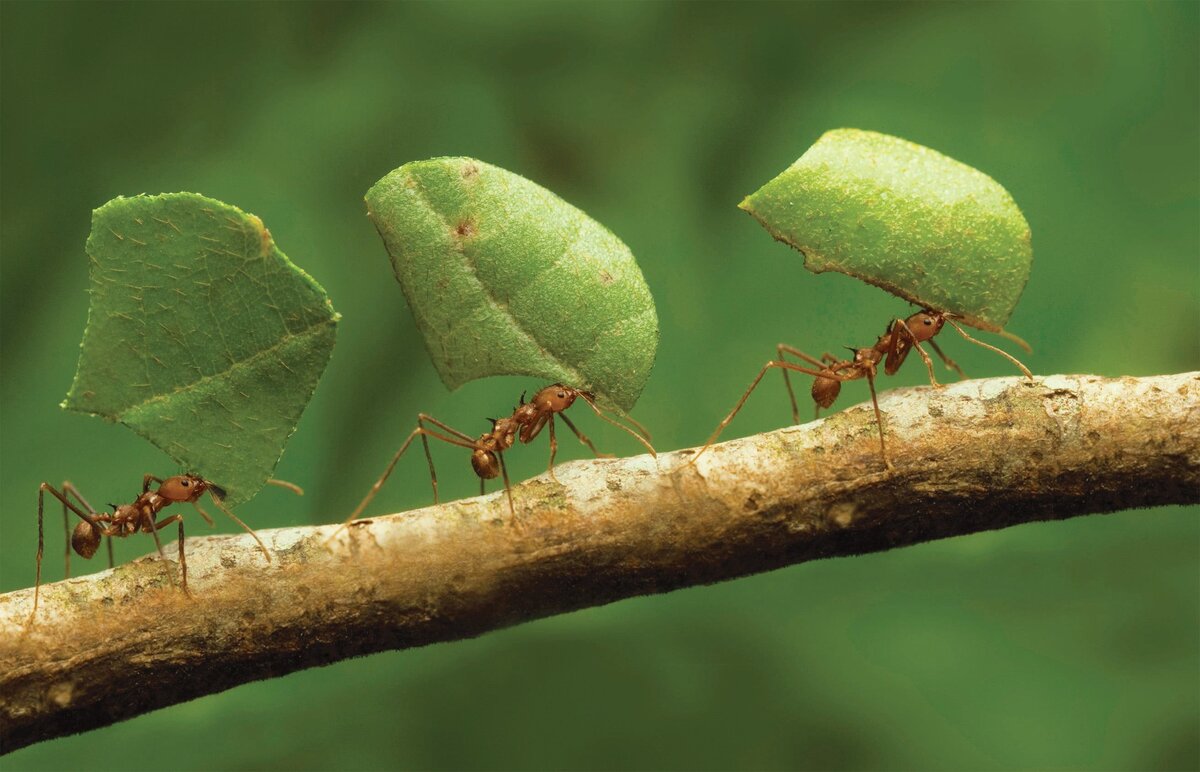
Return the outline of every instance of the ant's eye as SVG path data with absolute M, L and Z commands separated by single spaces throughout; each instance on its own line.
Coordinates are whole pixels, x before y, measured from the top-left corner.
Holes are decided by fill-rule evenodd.
M 932 320 L 930 318 L 926 317 L 923 321 L 926 326 L 930 326 L 932 324 Z
M 557 394 L 557 398 L 561 399 L 565 399 L 566 396 L 564 392 L 558 392 Z
M 183 480 L 181 483 L 183 487 L 188 487 L 190 483 L 186 480 Z

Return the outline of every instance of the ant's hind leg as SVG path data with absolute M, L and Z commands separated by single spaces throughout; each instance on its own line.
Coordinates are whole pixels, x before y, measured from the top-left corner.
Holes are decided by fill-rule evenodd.
M 510 513 L 515 519 L 515 507 L 513 499 L 511 486 L 506 466 L 502 452 L 497 451 L 496 453 L 501 469 L 505 490 L 510 508 Z
M 866 373 L 880 438 L 881 454 L 886 467 L 890 471 L 895 469 L 888 456 L 885 439 L 885 432 L 882 414 L 879 407 L 874 382 L 874 374 L 869 369 Z
M 42 559 L 44 554 L 44 495 L 48 491 L 64 505 L 64 528 L 67 532 L 66 559 L 69 573 L 69 554 L 71 546 L 69 523 L 66 513 L 68 509 L 93 526 L 100 530 L 99 524 L 92 509 L 69 482 L 63 484 L 64 490 L 71 491 L 90 512 L 85 513 L 69 500 L 66 493 L 61 492 L 49 484 L 44 482 L 39 486 L 38 499 L 38 546 L 36 556 L 34 607 L 29 620 L 31 624 L 36 613 L 40 598 L 40 583 Z
M 791 362 L 772 360 L 765 364 L 750 384 L 734 407 L 718 425 L 701 449 L 690 459 L 689 464 L 694 464 L 698 458 L 714 444 L 724 429 L 730 424 L 770 368 L 785 368 L 817 377 L 824 377 L 842 381 L 847 379 L 842 376 L 834 374 L 828 371 L 819 371 L 804 367 Z
M 426 457 L 430 475 L 433 499 L 435 505 L 439 503 L 438 486 L 435 467 L 432 458 L 427 436 L 423 430 L 421 433 L 421 440 Z M 423 421 L 425 417 L 423 413 L 418 415 L 418 428 L 424 429 Z
M 88 513 L 95 516 L 97 511 L 82 495 L 80 491 L 69 481 L 63 481 L 62 492 L 65 496 L 73 496 L 79 504 L 81 504 Z M 67 508 L 64 501 L 63 513 L 64 517 L 64 527 L 67 538 L 66 552 L 67 558 L 67 571 L 66 575 L 69 579 L 70 573 L 69 558 L 71 550 L 70 533 L 68 526 Z M 112 540 L 111 536 L 106 536 L 108 559 L 108 568 L 114 567 Z
M 386 482 L 400 459 L 419 434 L 423 439 L 427 435 L 444 442 L 471 450 L 475 450 L 475 443 L 464 434 L 421 412 L 418 417 L 418 426 L 413 429 L 389 462 L 384 471 L 358 505 L 342 525 L 346 525 L 358 518 Z M 423 427 L 423 421 L 428 421 L 454 436 L 447 436 Z M 426 452 L 436 493 L 436 479 L 431 456 L 426 445 Z
M 835 364 L 839 361 L 831 354 L 827 352 L 823 354 L 820 359 L 815 358 L 796 348 L 780 342 L 777 346 L 777 356 L 780 361 L 786 361 L 785 354 L 791 354 L 819 368 L 823 368 L 829 364 Z M 791 407 L 794 425 L 800 423 L 799 407 L 790 380 L 789 369 L 781 368 L 785 385 L 787 389 Z M 815 405 L 814 419 L 819 417 L 820 405 Z

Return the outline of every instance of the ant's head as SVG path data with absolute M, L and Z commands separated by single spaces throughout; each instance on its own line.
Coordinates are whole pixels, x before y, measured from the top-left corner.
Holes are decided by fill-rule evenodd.
M 172 476 L 163 481 L 157 492 L 160 496 L 173 502 L 196 502 L 210 487 L 219 492 L 217 488 L 198 476 L 190 474 Z
M 909 317 L 905 323 L 916 339 L 920 342 L 928 340 L 936 335 L 944 325 L 946 317 L 945 313 L 928 310 L 922 310 Z
M 564 411 L 572 405 L 580 392 L 574 388 L 560 384 L 554 384 L 540 390 L 533 398 L 531 402 L 540 412 L 557 413 Z
M 498 458 L 494 451 L 478 448 L 472 452 L 471 461 L 472 466 L 476 474 L 482 479 L 493 479 L 500 475 L 500 468 Z

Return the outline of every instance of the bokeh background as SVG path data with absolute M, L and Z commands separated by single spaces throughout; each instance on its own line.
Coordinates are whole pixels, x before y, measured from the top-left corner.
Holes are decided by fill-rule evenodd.
M 468 153 L 534 179 L 604 222 L 634 249 L 657 300 L 663 334 L 656 368 L 636 412 L 664 450 L 699 444 L 780 340 L 814 352 L 871 340 L 906 304 L 840 274 L 815 275 L 734 206 L 833 126 L 873 128 L 929 145 L 991 174 L 1011 191 L 1031 222 L 1036 253 L 1031 281 L 1009 327 L 1036 347 L 1025 361 L 1036 373 L 1146 374 L 1197 369 L 1200 361 L 1200 6 L 1194 3 L 918 4 L 32 4 L 0 5 L 0 190 L 2 209 L 0 591 L 32 584 L 37 483 L 70 478 L 94 501 L 127 501 L 145 472 L 175 473 L 174 463 L 126 429 L 57 408 L 72 378 L 87 310 L 85 242 L 91 210 L 117 194 L 195 190 L 261 215 L 284 251 L 323 283 L 344 317 L 332 363 L 278 470 L 309 490 L 301 501 L 268 490 L 241 511 L 258 528 L 340 520 L 355 504 L 422 409 L 473 432 L 510 407 L 529 379 L 489 379 L 448 394 L 430 365 L 360 198 L 375 180 L 408 160 Z M 91 733 L 27 748 L 3 759 L 4 769 L 1017 769 L 1180 769 L 1200 767 L 1200 528 L 1196 509 L 1170 508 L 1014 528 L 884 554 L 804 565 L 726 584 L 621 602 L 461 642 L 373 656 L 235 689 Z M 419 456 L 406 459 L 374 508 L 377 513 L 428 504 L 427 473 Z M 790 416 L 782 389 L 770 381 L 741 414 L 730 437 L 778 427 Z M 1013 374 L 1011 365 L 950 335 L 945 347 L 974 376 Z M 468 496 L 476 484 L 464 453 L 435 447 L 447 493 Z M 615 453 L 637 452 L 632 442 L 581 414 L 579 424 Z M 542 471 L 546 446 L 509 454 L 517 477 Z M 118 544 L 119 560 L 147 553 L 148 539 Z M 922 383 L 923 368 L 910 366 L 885 386 Z M 866 399 L 865 386 L 851 385 L 841 406 Z M 51 526 L 48 554 L 62 548 Z

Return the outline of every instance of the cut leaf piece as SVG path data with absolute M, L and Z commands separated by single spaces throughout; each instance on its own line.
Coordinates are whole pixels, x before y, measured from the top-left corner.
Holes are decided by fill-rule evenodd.
M 740 204 L 776 238 L 804 253 L 805 267 L 816 273 L 833 270 L 857 277 L 921 306 L 960 315 L 965 322 L 985 330 L 999 331 L 1008 321 L 1027 282 L 1032 262 L 1031 235 L 1028 223 L 1007 191 L 988 175 L 930 149 L 896 137 L 851 128 L 828 131 L 799 160 Z
M 368 213 L 386 244 L 394 269 L 438 373 L 450 390 L 476 378 L 494 375 L 529 375 L 591 391 L 612 407 L 628 412 L 637 400 L 653 366 L 658 340 L 658 323 L 653 299 L 631 252 L 619 238 L 578 209 L 536 184 L 506 170 L 469 158 L 440 158 L 406 164 L 377 182 L 366 195 Z
M 124 423 L 172 456 L 186 471 L 198 474 L 224 489 L 231 505 L 249 500 L 269 478 L 331 355 L 338 317 L 323 289 L 279 250 L 259 217 L 193 192 L 114 199 L 95 211 L 86 250 L 91 258 L 89 319 L 82 343 L 77 375 L 62 406 Z

